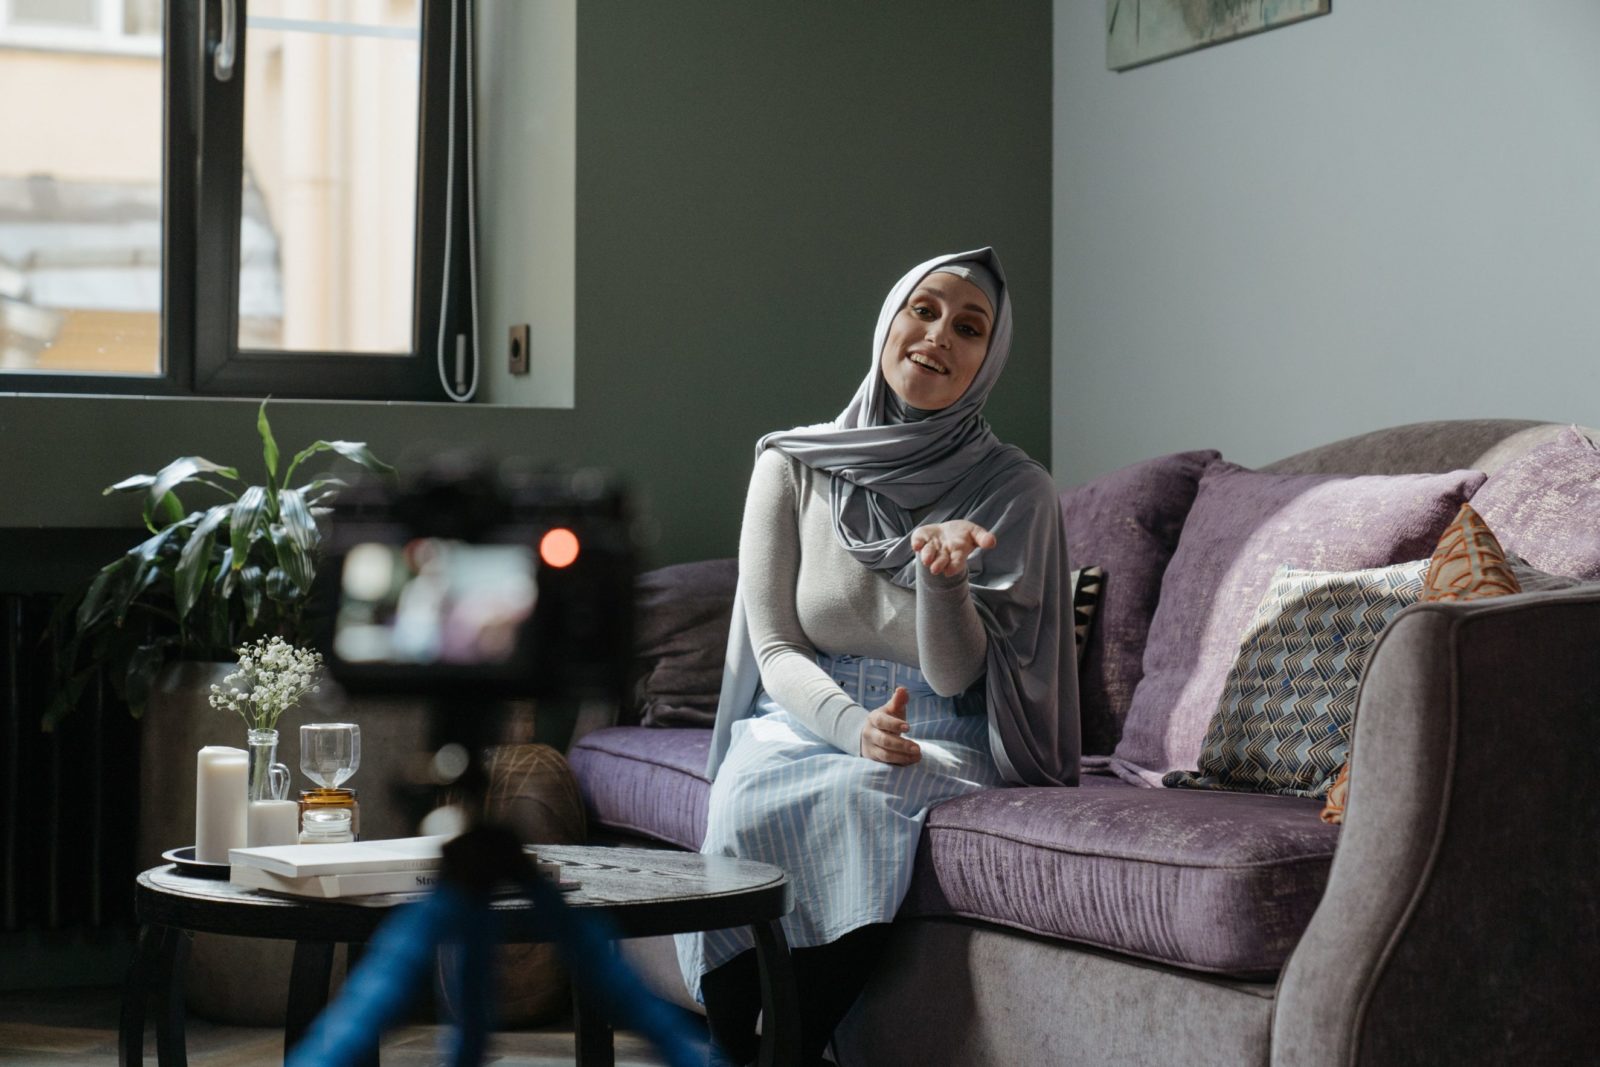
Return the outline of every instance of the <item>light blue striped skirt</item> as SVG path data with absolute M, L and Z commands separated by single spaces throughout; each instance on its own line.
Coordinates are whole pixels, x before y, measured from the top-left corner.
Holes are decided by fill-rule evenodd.
M 937 695 L 917 669 L 883 660 L 818 654 L 818 662 L 853 700 L 870 709 L 884 705 L 897 685 L 908 688 L 908 736 L 922 747 L 920 762 L 906 766 L 890 765 L 840 751 L 798 722 L 763 690 L 758 690 L 750 717 L 733 724 L 731 745 L 710 793 L 708 827 L 701 853 L 758 860 L 783 867 L 792 882 L 795 907 L 781 922 L 791 948 L 826 944 L 863 925 L 892 920 L 907 892 L 921 830 L 930 807 L 941 801 L 1003 782 L 989 750 L 986 715 L 957 715 L 955 699 Z M 698 1001 L 701 976 L 753 946 L 747 928 L 677 935 L 677 952 L 686 983 Z

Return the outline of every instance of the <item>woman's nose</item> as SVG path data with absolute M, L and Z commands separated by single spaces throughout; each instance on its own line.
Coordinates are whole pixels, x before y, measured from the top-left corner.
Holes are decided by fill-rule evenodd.
M 941 348 L 950 348 L 950 343 L 947 331 L 942 324 L 932 324 L 929 328 L 927 335 L 928 340 Z

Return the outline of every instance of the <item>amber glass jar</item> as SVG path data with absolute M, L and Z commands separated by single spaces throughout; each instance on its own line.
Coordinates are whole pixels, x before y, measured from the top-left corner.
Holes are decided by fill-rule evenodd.
M 344 808 L 350 810 L 350 830 L 354 839 L 360 840 L 360 811 L 356 791 L 352 788 L 316 788 L 300 791 L 299 804 L 302 830 L 307 812 L 314 809 Z

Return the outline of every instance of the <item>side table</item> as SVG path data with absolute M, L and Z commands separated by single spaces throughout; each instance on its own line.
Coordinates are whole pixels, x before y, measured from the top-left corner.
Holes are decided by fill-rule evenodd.
M 142 1062 L 147 1003 L 156 1002 L 157 1061 L 160 1067 L 186 1067 L 183 970 L 189 931 L 295 941 L 285 1024 L 285 1052 L 292 1048 L 327 1002 L 335 945 L 365 945 L 394 905 L 374 897 L 361 903 L 276 896 L 180 873 L 170 865 L 146 870 L 136 878 L 135 908 L 140 924 L 138 945 L 125 982 L 119 1033 L 119 1065 L 129 1067 Z M 603 917 L 614 937 L 622 939 L 741 926 L 751 927 L 760 964 L 764 1017 L 760 1065 L 784 1067 L 797 1063 L 798 1005 L 786 942 L 778 921 L 792 906 L 789 883 L 781 868 L 756 862 L 666 850 L 594 846 L 538 846 L 540 856 L 558 862 L 582 887 L 564 896 L 571 907 Z M 613 1033 L 609 1022 L 590 1009 L 574 988 L 576 1062 L 582 1067 L 614 1067 Z M 506 942 L 532 942 L 531 923 L 517 921 L 533 907 L 523 900 L 498 901 Z M 376 1034 L 368 1062 L 378 1063 Z

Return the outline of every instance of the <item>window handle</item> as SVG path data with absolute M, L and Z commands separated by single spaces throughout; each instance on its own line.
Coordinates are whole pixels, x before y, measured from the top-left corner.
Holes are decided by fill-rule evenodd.
M 231 80 L 234 68 L 237 28 L 236 0 L 220 0 L 220 9 L 221 13 L 219 37 L 213 55 L 213 70 L 216 80 L 224 82 Z

